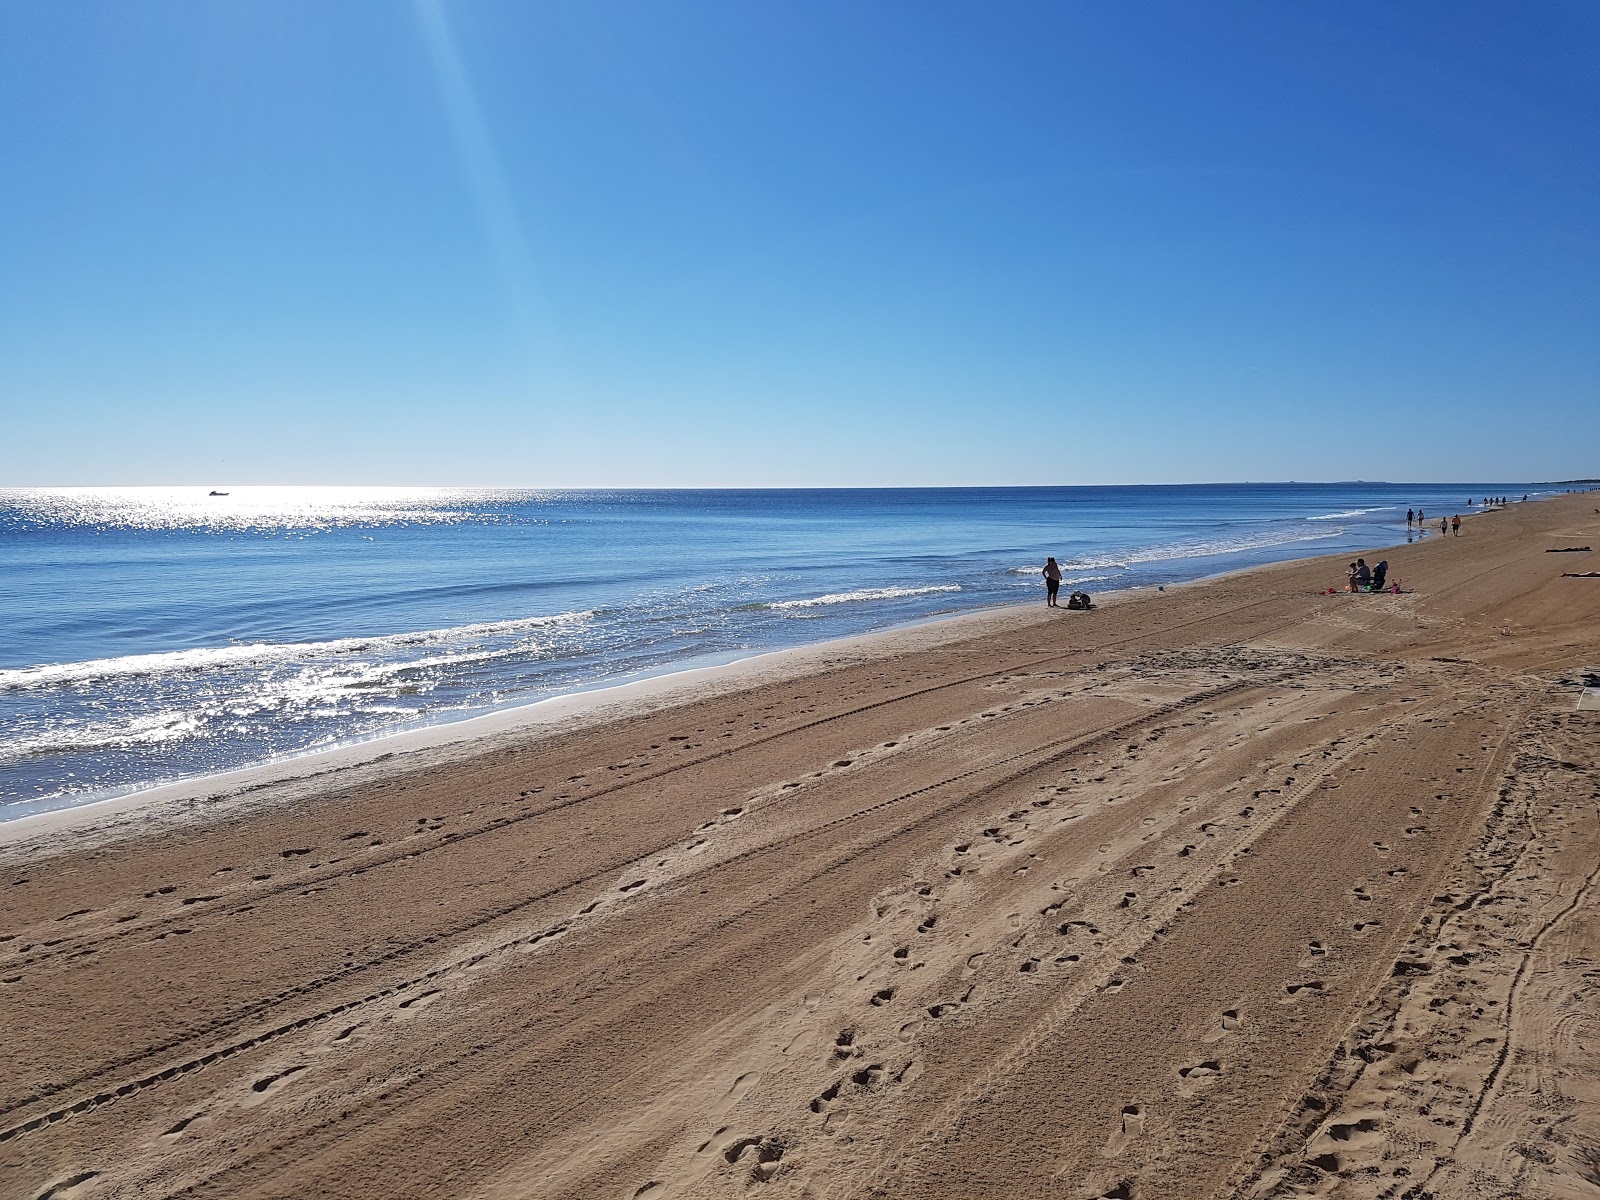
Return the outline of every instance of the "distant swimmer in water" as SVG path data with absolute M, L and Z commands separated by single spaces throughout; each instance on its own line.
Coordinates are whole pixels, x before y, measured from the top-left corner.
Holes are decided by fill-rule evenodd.
M 1047 587 L 1047 607 L 1059 607 L 1057 600 L 1059 588 L 1062 578 L 1062 573 L 1054 557 L 1050 556 L 1047 560 L 1042 572 Z

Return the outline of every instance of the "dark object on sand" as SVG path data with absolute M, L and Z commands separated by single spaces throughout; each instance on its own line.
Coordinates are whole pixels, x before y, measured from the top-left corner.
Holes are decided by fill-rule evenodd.
M 1591 552 L 1591 546 L 1584 546 L 1558 548 L 1551 548 L 1546 550 L 1547 553 Z
M 1600 578 L 1600 571 L 1593 571 L 1589 572 L 1564 572 L 1562 577 L 1573 578 Z
M 1090 610 L 1093 606 L 1089 594 L 1079 591 L 1075 591 L 1069 597 L 1067 608 L 1075 610 Z

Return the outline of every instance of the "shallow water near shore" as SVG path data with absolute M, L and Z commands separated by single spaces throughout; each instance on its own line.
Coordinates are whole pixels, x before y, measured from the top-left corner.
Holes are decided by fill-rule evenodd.
M 862 633 L 941 614 L 1043 598 L 1038 571 L 1047 553 L 1059 558 L 1068 589 L 1095 592 L 1180 582 L 1260 563 L 1404 542 L 1408 506 L 1440 518 L 1487 494 L 1540 495 L 1532 484 L 1355 484 L 777 491 L 528 491 L 426 488 L 238 487 L 35 489 L 0 490 L 0 819 L 508 707 L 678 667 Z

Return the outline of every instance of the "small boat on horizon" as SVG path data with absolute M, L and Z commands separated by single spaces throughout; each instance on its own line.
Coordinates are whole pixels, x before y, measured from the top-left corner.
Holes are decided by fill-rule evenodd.
M 214 497 L 224 497 L 229 495 L 229 493 L 224 491 L 213 490 L 209 492 L 209 496 Z

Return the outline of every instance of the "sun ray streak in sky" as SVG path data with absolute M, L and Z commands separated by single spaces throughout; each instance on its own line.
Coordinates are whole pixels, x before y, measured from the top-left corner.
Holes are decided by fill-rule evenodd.
M 543 299 L 537 286 L 533 258 L 501 163 L 441 0 L 413 0 L 418 23 L 451 126 L 466 178 L 520 335 L 531 358 L 535 358 L 546 327 Z

